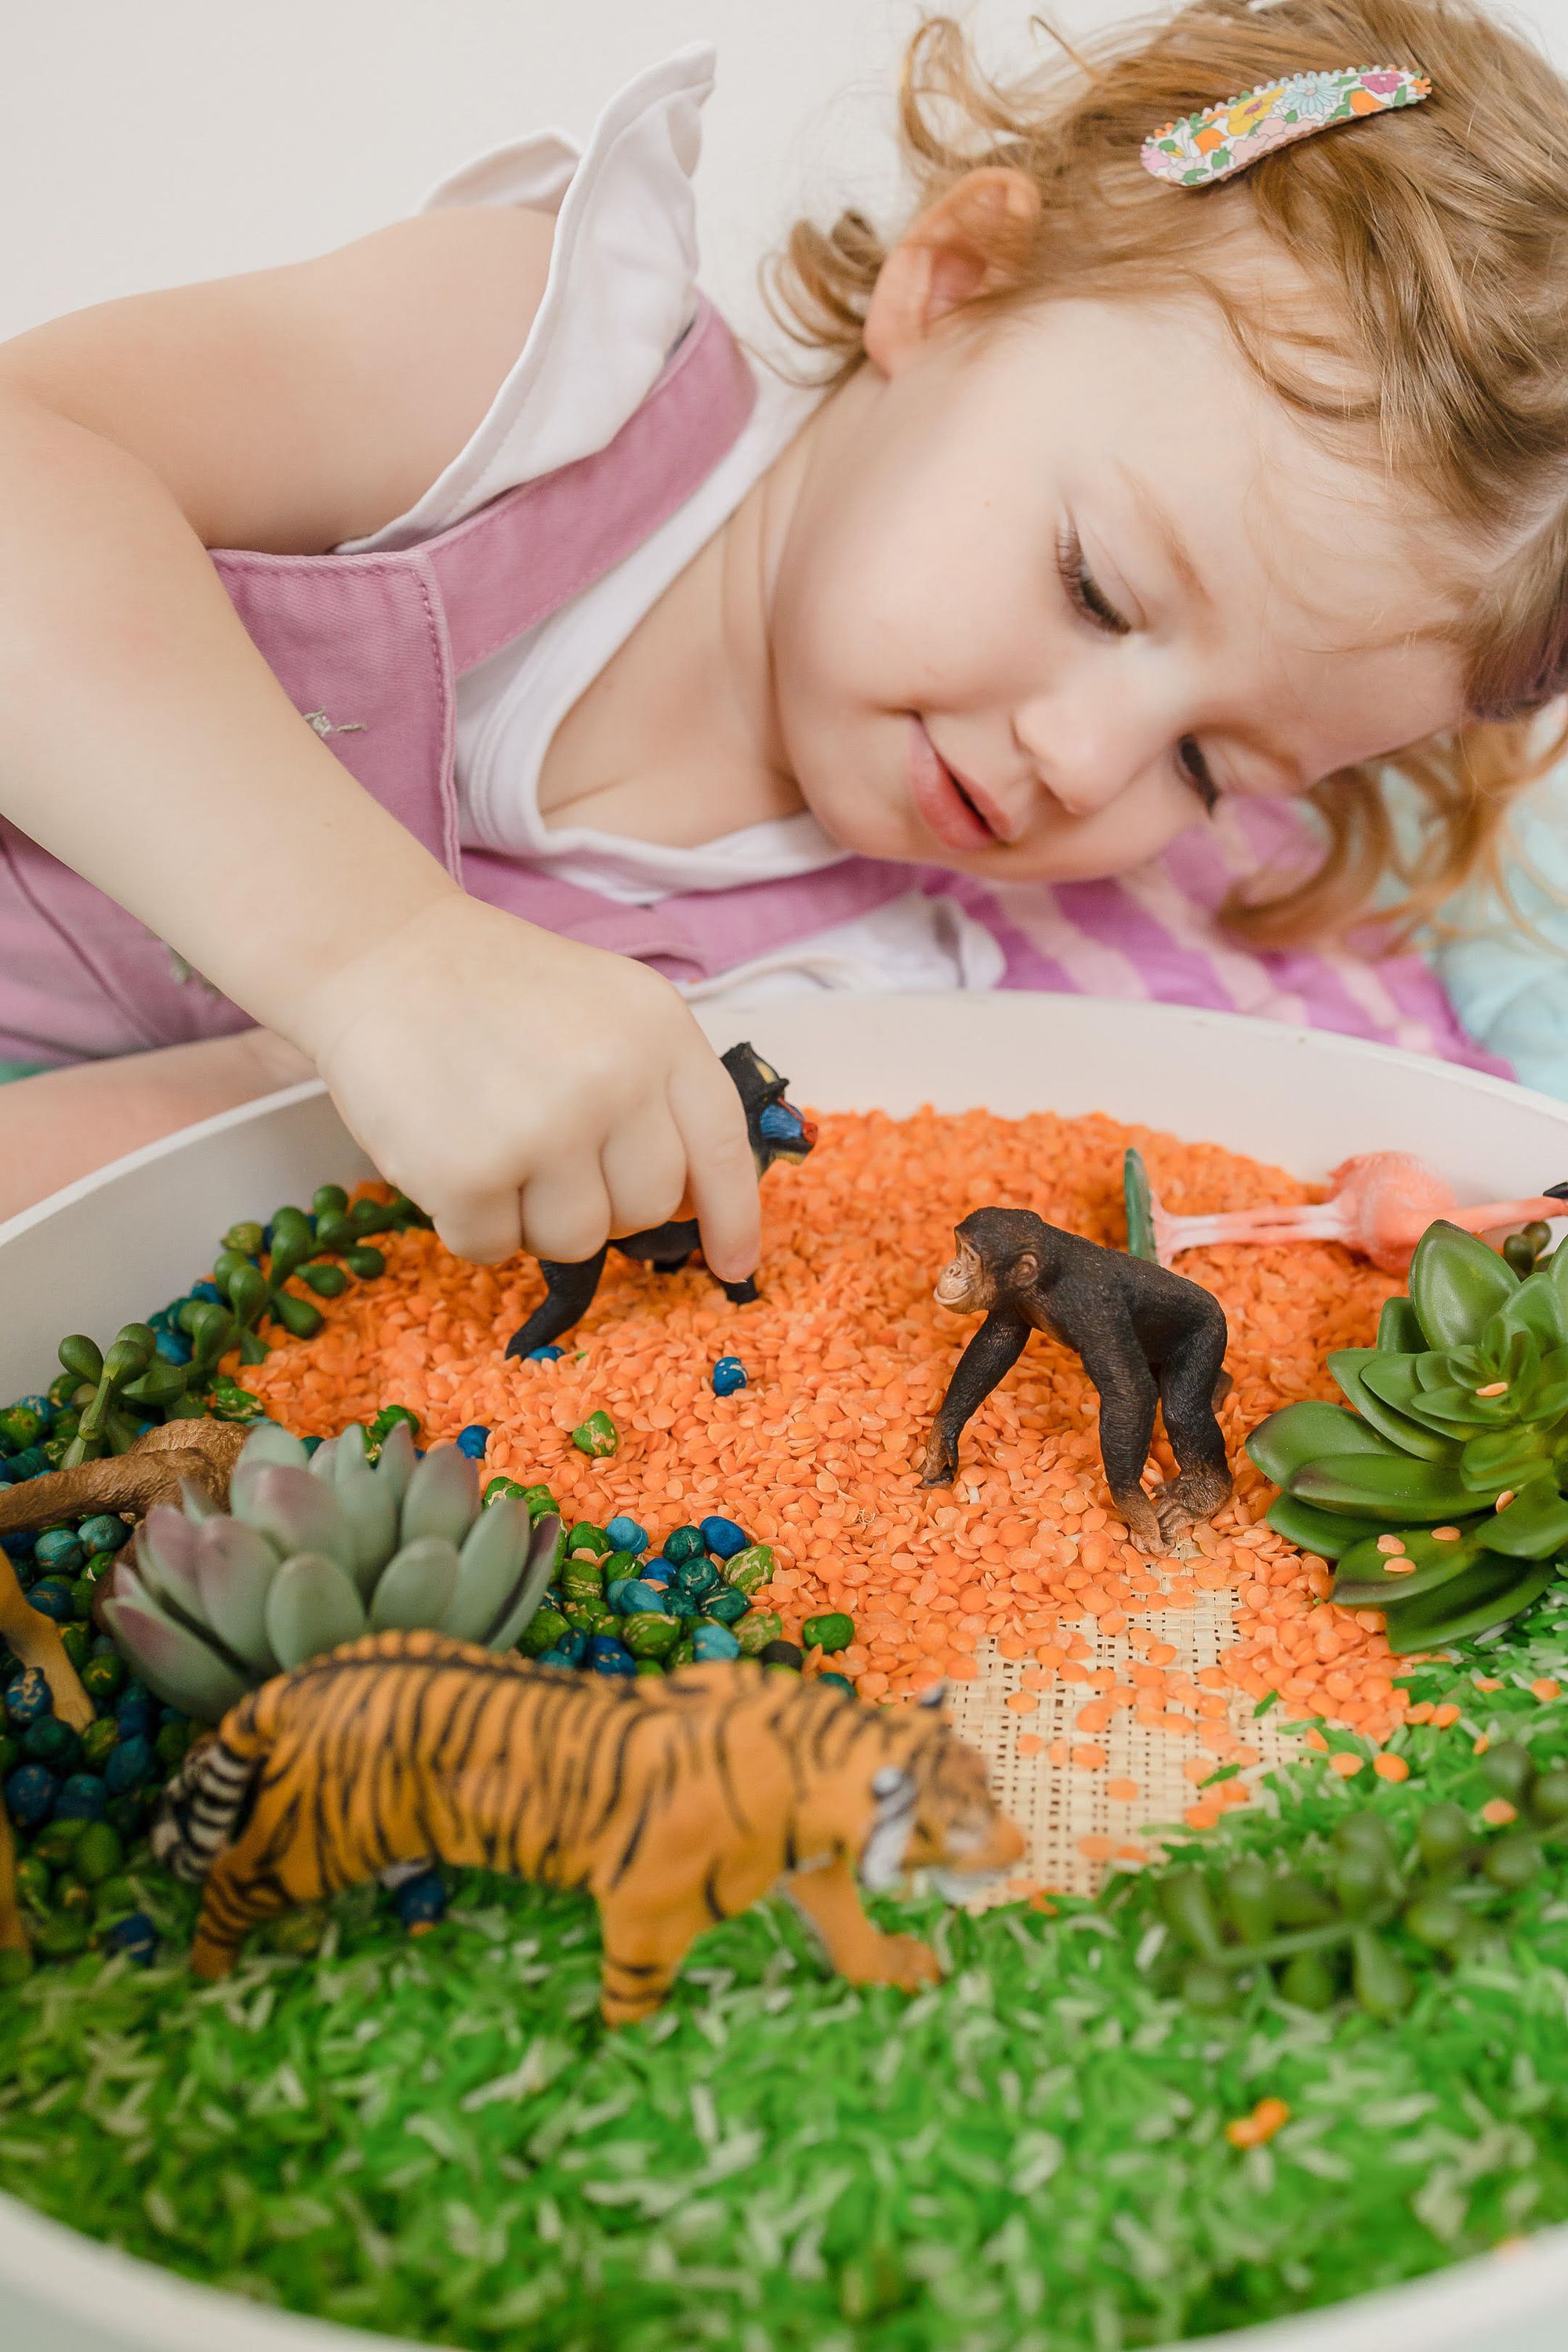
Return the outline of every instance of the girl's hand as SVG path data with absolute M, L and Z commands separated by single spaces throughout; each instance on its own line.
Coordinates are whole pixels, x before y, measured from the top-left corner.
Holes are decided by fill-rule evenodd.
M 413 915 L 384 940 L 306 992 L 289 1028 L 317 1066 L 349 1128 L 382 1172 L 431 1214 L 440 1238 L 455 1254 L 481 1264 L 500 1263 L 524 1247 L 540 1258 L 573 1263 L 592 1256 L 609 1237 L 655 1227 L 673 1216 L 689 1193 L 708 1265 L 721 1280 L 742 1280 L 753 1271 L 760 1244 L 756 1172 L 737 1089 L 673 986 L 640 964 L 551 934 L 453 891 Z

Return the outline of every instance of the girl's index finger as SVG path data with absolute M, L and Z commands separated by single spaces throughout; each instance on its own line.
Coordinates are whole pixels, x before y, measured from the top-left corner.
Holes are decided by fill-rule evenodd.
M 756 1166 L 741 1097 L 723 1066 L 704 1044 L 679 1064 L 671 1077 L 668 1100 L 687 1153 L 689 1195 L 695 1205 L 704 1260 L 721 1282 L 742 1282 L 754 1272 L 760 1252 L 760 1211 Z

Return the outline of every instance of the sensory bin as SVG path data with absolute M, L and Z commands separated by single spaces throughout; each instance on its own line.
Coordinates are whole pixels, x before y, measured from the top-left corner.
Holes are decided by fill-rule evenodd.
M 500 1348 L 541 1288 L 531 1265 L 463 1266 L 415 1222 L 374 1238 L 384 1265 L 322 1292 L 297 1272 L 270 1288 L 217 1370 L 224 1411 L 266 1413 L 308 1440 L 411 1421 L 422 1446 L 459 1439 L 533 1509 L 558 1503 L 585 1563 L 618 1553 L 639 1575 L 559 1599 L 632 1625 L 608 1586 L 653 1577 L 694 1601 L 660 1668 L 721 1586 L 805 1664 L 899 1705 L 942 1675 L 1001 1784 L 1037 1799 L 1030 1866 L 984 1911 L 881 1900 L 876 1916 L 931 1936 L 949 1973 L 915 1998 L 830 1977 L 786 1906 L 764 1905 L 707 1937 L 653 2023 L 609 2035 L 597 2020 L 597 1934 L 586 1902 L 469 1872 L 359 1892 L 266 1930 L 232 1979 L 197 1987 L 182 1962 L 198 1898 L 150 1864 L 141 1832 L 190 1727 L 137 1686 L 88 1615 L 115 1537 L 91 1522 L 6 1548 L 66 1628 L 103 1723 L 68 1754 L 12 1678 L 7 1774 L 37 1765 L 55 1785 L 31 1825 L 12 1798 L 38 1965 L 0 1994 L 0 2187 L 72 2226 L 235 2294 L 398 2336 L 462 2347 L 1000 2347 L 1081 2352 L 1173 2343 L 1394 2284 L 1568 2217 L 1568 1924 L 1566 1588 L 1556 1580 L 1500 1642 L 1396 1658 L 1373 1612 L 1328 1602 L 1331 1570 L 1263 1524 L 1274 1489 L 1240 1450 L 1243 1433 L 1284 1403 L 1331 1394 L 1325 1353 L 1370 1344 L 1394 1281 L 1333 1245 L 1202 1254 L 1184 1267 L 1219 1294 L 1230 1319 L 1236 1504 L 1167 1559 L 1133 1552 L 1105 1506 L 1085 1379 L 1073 1359 L 1037 1340 L 967 1432 L 956 1487 L 921 1495 L 910 1465 L 962 1336 L 929 1298 L 955 1219 L 987 1199 L 1019 1197 L 1091 1238 L 1118 1243 L 1121 1153 L 1135 1142 L 1170 1204 L 1189 1211 L 1307 1194 L 1277 1169 L 1105 1119 L 828 1116 L 813 1160 L 769 1182 L 761 1300 L 733 1308 L 701 1276 L 616 1270 L 558 1357 L 506 1364 Z M 44 1468 L 72 1435 L 67 1388 L 0 1427 L 10 1477 Z M 552 1607 L 533 1633 L 579 1672 L 613 1633 Z M 195 1305 L 242 1309 L 257 1285 L 222 1265 Z M 154 1318 L 164 1362 L 192 1342 L 190 1300 Z M 278 1223 L 227 1239 L 265 1286 Z M 1208 1664 L 1192 1635 L 1233 1607 Z

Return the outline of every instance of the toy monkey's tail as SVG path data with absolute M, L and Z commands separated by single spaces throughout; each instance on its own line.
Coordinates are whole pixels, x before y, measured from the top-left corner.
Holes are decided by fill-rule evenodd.
M 254 1783 L 268 1742 L 257 1732 L 249 1708 L 245 1708 L 219 1733 L 191 1752 L 166 1788 L 148 1836 L 153 1855 L 174 1875 L 191 1884 L 203 1882 L 222 1852 L 237 1839 L 248 1814 Z

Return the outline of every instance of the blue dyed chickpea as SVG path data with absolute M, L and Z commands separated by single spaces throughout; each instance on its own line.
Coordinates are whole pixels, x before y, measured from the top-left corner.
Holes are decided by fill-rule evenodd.
M 5 1712 L 11 1723 L 21 1729 L 53 1712 L 53 1704 L 47 1679 L 40 1668 L 27 1668 L 14 1677 L 5 1690 Z
M 75 1532 L 67 1527 L 45 1529 L 36 1538 L 36 1557 L 45 1572 L 63 1573 L 73 1572 L 80 1568 L 86 1556 L 83 1546 Z
M 438 1872 L 427 1870 L 401 1882 L 392 1894 L 393 1907 L 403 1925 L 412 1933 L 421 1932 L 437 1924 L 445 1915 L 447 1908 L 446 1888 Z
M 3 1788 L 6 1811 L 16 1826 L 24 1830 L 35 1828 L 52 1816 L 60 1785 L 56 1777 L 42 1763 L 31 1762 L 19 1766 L 7 1776 Z
M 740 1359 L 731 1356 L 719 1359 L 713 1365 L 710 1376 L 711 1388 L 716 1395 L 721 1397 L 735 1393 L 748 1385 L 748 1376 L 744 1366 Z
M 149 1967 L 157 1954 L 157 1932 L 153 1921 L 145 1912 L 136 1911 L 119 1920 L 106 1931 L 102 1941 L 109 1950 L 123 1954 L 138 1965 Z

